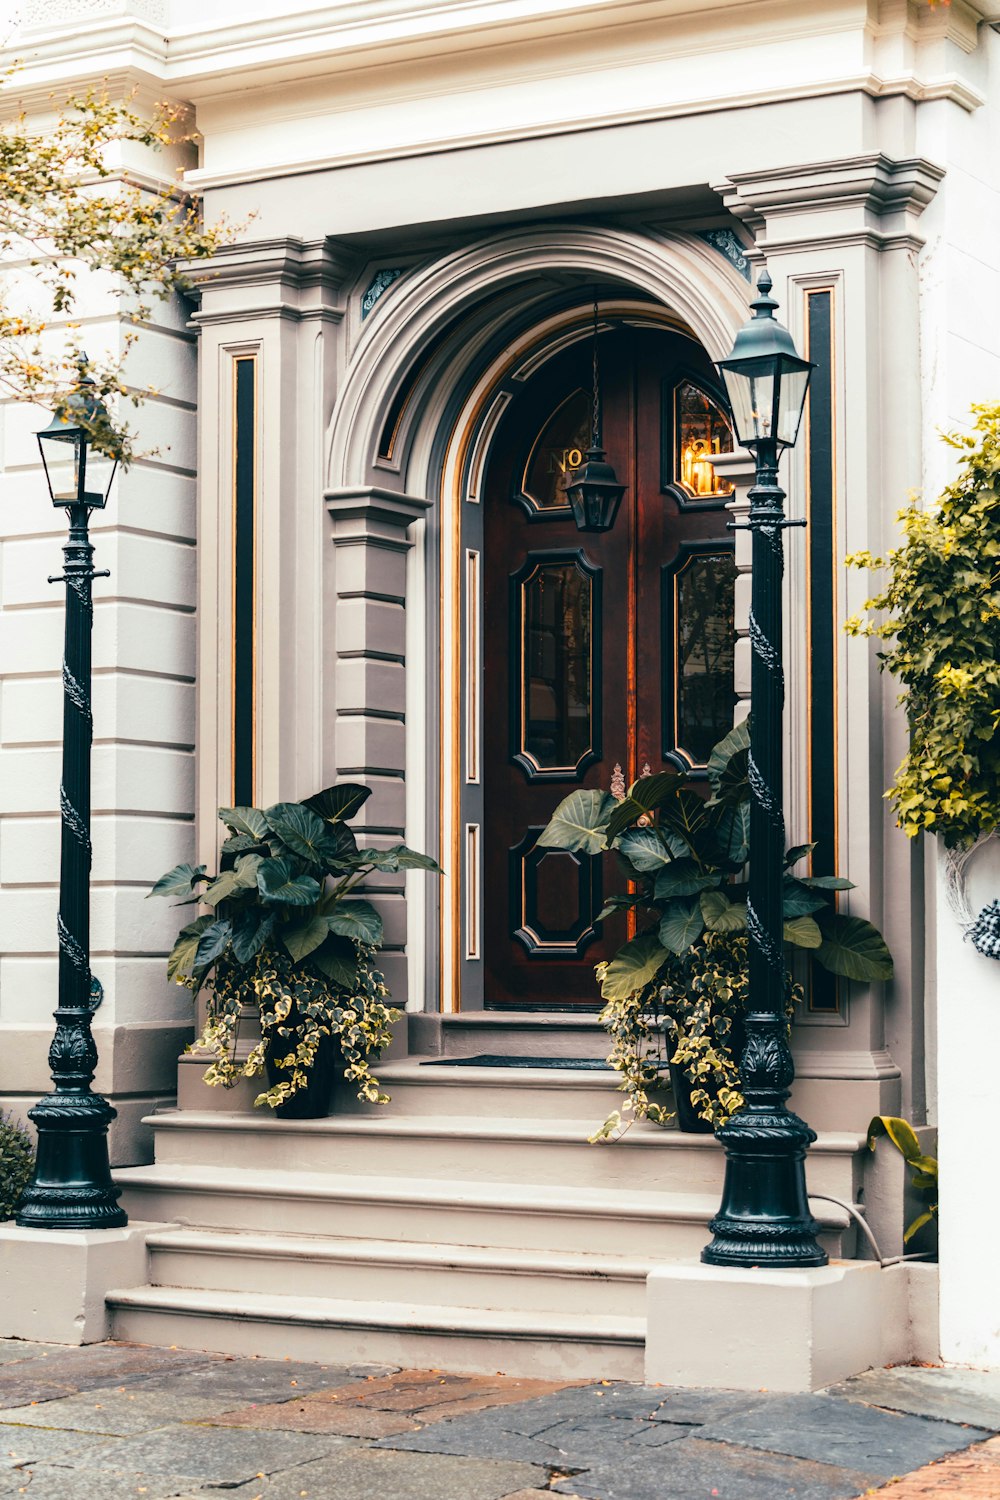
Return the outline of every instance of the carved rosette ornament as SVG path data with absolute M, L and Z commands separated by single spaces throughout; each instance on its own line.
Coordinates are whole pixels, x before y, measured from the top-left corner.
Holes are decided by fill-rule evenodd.
M 92 716 L 90 697 L 92 601 L 93 549 L 89 539 L 89 507 L 76 503 L 68 507 L 70 528 L 64 551 L 64 574 L 57 580 L 66 584 L 65 650 L 62 675 L 64 691 L 60 899 L 58 919 L 59 967 L 57 1023 L 48 1058 L 54 1089 L 27 1113 L 38 1129 L 37 1165 L 33 1179 L 23 1195 L 16 1223 L 29 1227 L 82 1229 L 119 1227 L 128 1221 L 118 1202 L 120 1191 L 111 1180 L 106 1132 L 117 1111 L 91 1089 L 98 1059 L 92 1032 L 93 998 L 101 993 L 90 971 L 90 929 L 89 888 L 92 853 L 90 831 Z
M 777 445 L 762 439 L 758 445 L 756 485 L 749 493 L 750 510 L 746 525 L 752 534 L 751 675 L 752 726 L 748 776 L 751 791 L 749 891 L 747 905 L 749 952 L 749 993 L 745 1046 L 740 1065 L 744 1104 L 718 1133 L 726 1149 L 726 1174 L 720 1213 L 709 1223 L 714 1239 L 701 1255 L 707 1264 L 734 1266 L 822 1266 L 828 1258 L 815 1240 L 819 1227 L 809 1211 L 803 1162 L 816 1133 L 784 1106 L 795 1075 L 786 1018 L 788 983 L 783 942 L 783 881 L 785 834 L 782 806 L 782 733 L 784 682 L 781 656 L 783 559 L 784 494 L 777 484 Z

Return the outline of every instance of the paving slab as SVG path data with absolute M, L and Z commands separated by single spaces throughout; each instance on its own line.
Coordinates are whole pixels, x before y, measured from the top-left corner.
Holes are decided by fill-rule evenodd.
M 54 1464 L 42 1464 L 18 1476 L 25 1495 L 30 1495 L 33 1500 L 114 1500 L 165 1500 L 197 1488 L 202 1480 L 189 1475 L 151 1476 L 145 1473 L 102 1471 L 97 1482 L 93 1473 L 80 1469 L 70 1469 Z M 223 1491 L 212 1491 L 217 1500 L 222 1500 Z M 17 1495 L 17 1487 L 0 1493 Z
M 96 1388 L 60 1399 L 50 1399 L 41 1404 L 0 1410 L 0 1423 L 16 1423 L 21 1425 L 120 1435 L 143 1432 L 181 1422 L 197 1421 L 212 1415 L 219 1409 L 220 1397 L 194 1397 L 175 1394 L 171 1391 L 141 1392 L 122 1387 Z
M 537 1489 L 547 1481 L 547 1473 L 524 1463 L 381 1451 L 370 1448 L 353 1447 L 320 1461 L 307 1463 L 285 1473 L 273 1474 L 258 1485 L 248 1485 L 238 1494 L 244 1500 L 312 1500 L 398 1500 L 500 1500 L 521 1488 Z M 219 1491 L 197 1490 L 198 1500 L 219 1499 Z
M 41 1379 L 35 1374 L 17 1376 L 16 1372 L 24 1368 L 18 1364 L 0 1369 L 0 1405 L 3 1409 L 26 1407 L 76 1394 L 78 1387 L 71 1382 L 63 1384 Z
M 107 1444 L 107 1436 L 55 1429 L 38 1429 L 27 1426 L 3 1425 L 0 1429 L 0 1472 L 37 1461 L 82 1458 L 96 1449 L 103 1449 Z
M 699 1437 L 841 1466 L 886 1478 L 901 1475 L 992 1435 L 988 1431 L 886 1411 L 828 1395 L 804 1394 L 776 1397 L 761 1406 L 720 1419 L 699 1429 Z
M 0 1365 L 6 1364 L 60 1352 L 64 1346 L 20 1340 L 0 1340 Z
M 553 1484 L 552 1490 L 560 1496 L 577 1496 L 584 1500 L 710 1500 L 828 1500 L 842 1500 L 863 1494 L 877 1480 L 877 1476 L 826 1464 L 689 1437 L 663 1451 L 630 1458 L 627 1465 L 599 1466 Z
M 901 1366 L 880 1370 L 870 1370 L 829 1388 L 827 1394 L 841 1396 L 897 1411 L 951 1422 L 972 1424 L 983 1428 L 1000 1429 L 1000 1372 L 916 1366 Z
M 342 1405 L 310 1399 L 272 1404 L 262 1404 L 228 1412 L 207 1419 L 211 1425 L 260 1429 L 307 1432 L 326 1432 L 361 1438 L 378 1438 L 419 1430 L 421 1424 L 410 1417 L 373 1408 L 368 1410 L 356 1405 Z
M 79 1347 L 50 1346 L 30 1359 L 17 1361 L 0 1367 L 0 1401 L 6 1407 L 50 1398 L 54 1387 L 58 1396 L 94 1387 L 120 1383 L 130 1374 L 161 1373 L 206 1366 L 222 1357 L 198 1352 L 104 1343 Z M 32 1389 L 38 1390 L 38 1395 L 27 1394 Z
M 658 1404 L 651 1414 L 651 1420 L 699 1426 L 739 1412 L 751 1410 L 769 1399 L 764 1393 L 751 1393 L 721 1390 L 695 1390 L 679 1388 L 655 1387 L 650 1389 L 657 1394 Z
M 126 1375 L 117 1382 L 136 1392 L 169 1392 L 192 1397 L 219 1397 L 222 1403 L 234 1404 L 240 1400 L 281 1401 L 334 1385 L 340 1387 L 366 1383 L 370 1377 L 363 1373 L 352 1374 L 349 1369 L 332 1365 L 309 1364 L 290 1360 L 244 1359 L 226 1358 L 205 1366 L 171 1371 L 167 1373 Z
M 109 1469 L 155 1475 L 183 1474 L 193 1476 L 199 1484 L 216 1483 L 232 1486 L 326 1456 L 349 1441 L 334 1435 L 239 1430 L 214 1427 L 180 1425 L 118 1439 L 104 1447 L 96 1447 L 66 1460 L 70 1467 L 91 1472 L 93 1493 L 100 1493 L 99 1471 Z

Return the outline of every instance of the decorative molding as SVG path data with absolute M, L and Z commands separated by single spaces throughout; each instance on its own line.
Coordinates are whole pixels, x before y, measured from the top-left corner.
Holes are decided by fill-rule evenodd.
M 879 249 L 898 248 L 918 249 L 923 243 L 915 224 L 945 175 L 944 168 L 921 157 L 896 161 L 879 152 L 828 161 L 733 174 L 725 182 L 713 185 L 730 212 L 745 224 L 754 239 L 757 255 L 779 248 L 785 251 L 823 244 L 828 247 L 863 243 Z M 872 218 L 882 222 L 873 228 Z
M 361 313 L 362 321 L 366 319 L 374 309 L 378 302 L 391 287 L 403 274 L 402 268 L 383 268 L 376 271 L 361 298 Z
M 700 237 L 720 253 L 749 282 L 751 278 L 751 267 L 747 251 L 731 229 L 724 228 L 700 231 Z

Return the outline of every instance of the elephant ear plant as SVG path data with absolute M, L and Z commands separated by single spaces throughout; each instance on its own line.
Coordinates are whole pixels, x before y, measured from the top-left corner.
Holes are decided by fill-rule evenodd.
M 739 1051 L 748 986 L 748 948 L 746 912 L 750 793 L 747 776 L 749 725 L 743 722 L 714 747 L 708 763 L 709 797 L 700 796 L 682 773 L 672 771 L 642 776 L 621 797 L 599 790 L 577 789 L 560 803 L 538 841 L 540 846 L 593 855 L 609 853 L 628 882 L 627 892 L 610 896 L 599 916 L 604 919 L 623 909 L 632 913 L 638 932 L 595 970 L 605 1004 L 601 1019 L 613 1042 L 609 1061 L 619 1072 L 630 1116 L 665 1124 L 673 1115 L 655 1095 L 664 1091 L 666 1065 L 672 1065 L 675 1085 L 690 1087 L 690 1106 L 708 1126 L 719 1128 L 740 1104 Z M 803 948 L 830 972 L 861 983 L 891 978 L 893 962 L 882 937 L 869 921 L 836 911 L 836 892 L 852 889 L 852 882 L 836 876 L 796 876 L 791 871 L 814 847 L 806 843 L 789 849 L 785 855 L 784 902 L 786 952 Z M 615 1111 L 593 1139 L 615 1136 L 622 1123 L 622 1111 Z M 803 991 L 788 975 L 788 1015 Z
M 369 1065 L 391 1041 L 391 1024 L 401 1014 L 388 1006 L 388 989 L 373 960 L 382 943 L 382 921 L 374 906 L 355 891 L 372 873 L 414 869 L 438 870 L 436 861 L 401 844 L 386 849 L 360 848 L 348 822 L 371 793 L 366 786 L 341 782 L 301 802 L 219 809 L 219 818 L 227 828 L 218 875 L 209 876 L 204 865 L 179 864 L 156 883 L 149 895 L 179 898 L 179 904 L 202 903 L 211 909 L 181 929 L 167 962 L 168 977 L 198 995 L 204 989 L 207 1002 L 206 1024 L 196 1045 L 213 1055 L 204 1080 L 227 1087 L 262 1073 L 269 1062 L 271 1086 L 256 1097 L 255 1104 L 282 1107 L 305 1086 L 327 1037 L 338 1043 L 345 1073 L 364 1101 L 386 1102 Z M 259 1009 L 262 1039 L 242 1060 L 237 1051 L 241 1018 L 246 1007 Z

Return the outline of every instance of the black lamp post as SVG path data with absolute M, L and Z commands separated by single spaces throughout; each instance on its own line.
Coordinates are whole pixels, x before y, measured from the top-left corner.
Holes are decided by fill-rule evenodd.
M 49 580 L 66 584 L 65 647 L 62 673 L 64 696 L 60 898 L 58 919 L 59 959 L 57 1026 L 48 1057 L 54 1088 L 28 1113 L 38 1130 L 37 1162 L 33 1180 L 24 1193 L 15 1221 L 25 1227 L 56 1229 L 97 1229 L 119 1227 L 128 1222 L 110 1173 L 107 1130 L 117 1111 L 91 1089 L 98 1058 L 91 1027 L 95 999 L 102 993 L 90 970 L 89 885 L 91 864 L 90 803 L 92 726 L 91 689 L 92 580 L 108 573 L 93 571 L 89 526 L 90 511 L 104 508 L 117 463 L 116 455 L 96 449 L 89 434 L 105 425 L 107 414 L 82 370 L 80 380 L 63 417 L 57 417 L 37 435 L 53 504 L 68 511 L 69 528 L 63 576 Z
M 798 356 L 790 332 L 775 320 L 770 276 L 764 269 L 758 279 L 753 318 L 739 331 L 730 358 L 717 362 L 727 390 L 739 442 L 755 455 L 756 475 L 746 527 L 752 532 L 751 673 L 752 742 L 749 761 L 750 805 L 748 926 L 749 984 L 741 1074 L 744 1104 L 717 1134 L 727 1151 L 722 1207 L 710 1226 L 715 1238 L 702 1252 L 702 1261 L 711 1265 L 781 1267 L 826 1265 L 827 1257 L 815 1239 L 819 1227 L 808 1208 L 804 1162 L 816 1132 L 785 1106 L 794 1074 L 786 1014 L 787 984 L 783 937 L 783 865 L 784 851 L 782 723 L 783 717 L 782 618 L 783 528 L 799 523 L 786 520 L 777 475 L 780 452 L 797 441 L 812 365 Z

